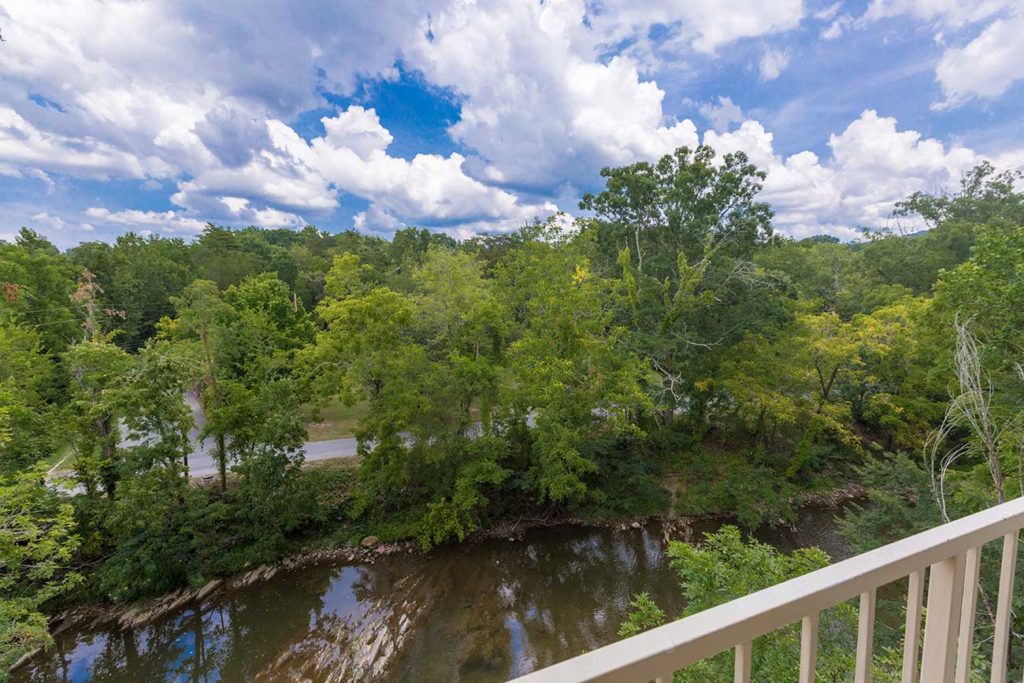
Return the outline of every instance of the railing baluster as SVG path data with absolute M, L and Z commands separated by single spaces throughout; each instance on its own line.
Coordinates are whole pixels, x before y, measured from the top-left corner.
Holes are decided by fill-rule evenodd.
M 869 683 L 871 674 L 871 664 L 873 652 L 873 642 L 875 614 L 875 599 L 876 593 L 875 588 L 861 594 L 858 619 L 858 634 L 856 658 L 855 683 Z
M 928 599 L 922 662 L 921 680 L 927 683 L 951 683 L 954 672 L 957 633 L 964 581 L 965 558 L 962 554 L 933 564 L 929 571 Z
M 751 679 L 752 655 L 752 642 L 749 641 L 735 646 L 734 683 L 750 683 Z
M 1009 638 L 1014 580 L 1017 560 L 1018 538 L 1019 531 L 1015 531 L 1004 536 L 1000 574 L 993 648 L 993 659 L 991 677 L 991 683 L 1005 683 L 1007 676 Z
M 921 625 L 921 609 L 923 600 L 924 582 L 924 569 L 912 573 L 909 577 L 908 589 L 902 676 L 901 683 L 917 683 L 918 677 L 918 655 Z
M 814 683 L 815 679 L 818 635 L 820 613 L 816 613 L 803 617 L 802 624 L 799 683 Z
M 981 546 L 977 546 L 968 550 L 966 560 L 964 584 L 960 618 L 956 670 L 954 679 L 956 683 L 969 683 L 973 651 L 973 636 L 977 603 L 979 572 L 980 574 Z

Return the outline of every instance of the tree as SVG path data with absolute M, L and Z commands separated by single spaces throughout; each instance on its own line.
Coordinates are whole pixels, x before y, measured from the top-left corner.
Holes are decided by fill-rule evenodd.
M 187 479 L 189 472 L 188 457 L 193 447 L 188 434 L 194 425 L 193 413 L 184 400 L 185 392 L 194 380 L 195 363 L 186 351 L 165 340 L 150 343 L 134 356 L 115 387 L 109 391 L 110 399 L 121 416 L 127 444 L 122 449 L 125 453 L 125 466 L 132 474 L 158 468 L 167 468 Z
M 771 210 L 767 204 L 754 201 L 766 174 L 754 167 L 743 153 L 726 154 L 720 164 L 715 164 L 715 152 L 710 146 L 700 146 L 694 152 L 683 146 L 654 165 L 642 161 L 626 167 L 601 169 L 607 187 L 597 195 L 585 194 L 580 204 L 581 209 L 595 212 L 601 219 L 602 241 L 614 244 L 614 254 L 628 247 L 638 273 L 648 273 L 658 279 L 672 275 L 682 253 L 691 264 L 701 259 L 709 247 L 720 247 L 734 256 L 749 256 L 754 246 L 771 235 Z
M 81 576 L 67 568 L 79 543 L 75 528 L 72 505 L 45 482 L 45 467 L 37 467 L 10 476 L 0 475 L 0 671 L 4 671 L 25 652 L 51 644 L 47 620 L 41 610 L 44 603 L 68 591 L 80 582 Z M 4 437 L 0 433 L 0 447 Z
M 692 615 L 820 568 L 829 564 L 829 556 L 817 548 L 800 548 L 787 555 L 754 540 L 744 541 L 738 529 L 727 525 L 717 532 L 705 534 L 703 543 L 697 546 L 678 541 L 670 541 L 667 552 L 673 569 L 679 576 L 687 605 L 682 616 Z M 819 635 L 817 673 L 822 680 L 842 680 L 853 671 L 854 610 L 845 603 L 823 612 Z M 799 664 L 800 634 L 796 626 L 789 626 L 756 639 L 752 647 L 753 665 L 752 680 L 765 681 L 795 680 Z M 675 674 L 676 682 L 730 680 L 734 662 L 730 650 L 714 657 L 698 662 Z M 634 611 L 620 629 L 620 635 L 629 636 L 660 625 L 666 621 L 666 615 L 646 596 L 641 594 L 633 600 Z
M 397 514 L 424 545 L 433 545 L 451 536 L 462 537 L 478 525 L 477 512 L 489 502 L 484 492 L 504 480 L 508 473 L 499 464 L 508 448 L 504 440 L 489 433 L 489 407 L 495 400 L 502 327 L 475 262 L 470 257 L 430 248 L 409 277 L 415 292 L 408 295 L 377 284 L 376 273 L 352 253 L 337 257 L 326 279 L 326 296 L 316 311 L 327 325 L 305 357 L 319 395 L 336 396 L 348 404 L 366 400 L 371 407 L 357 429 L 361 460 L 355 512 L 380 520 Z M 470 438 L 473 404 L 479 404 L 486 431 L 482 437 Z
M 292 379 L 278 378 L 251 388 L 229 381 L 229 396 L 221 415 L 229 422 L 228 430 L 231 434 L 229 449 L 239 477 L 239 486 L 235 495 L 242 524 L 239 542 L 250 561 L 268 562 L 280 557 L 287 549 L 287 534 L 295 530 L 311 514 L 310 503 L 299 487 L 298 474 L 303 461 L 303 447 L 307 437 L 297 390 Z
M 1024 175 L 1021 171 L 1008 171 L 998 172 L 991 162 L 985 161 L 962 175 L 959 192 L 953 194 L 945 193 L 934 195 L 917 191 L 906 200 L 897 204 L 894 214 L 898 217 L 919 215 L 932 227 L 947 223 L 966 223 L 981 224 L 1006 223 L 1019 225 L 1024 222 L 1024 193 L 1015 191 L 1015 185 Z
M 228 432 L 227 427 L 223 425 L 220 414 L 228 402 L 223 384 L 225 347 L 231 343 L 230 326 L 234 313 L 230 305 L 223 301 L 215 283 L 208 280 L 196 280 L 185 289 L 181 297 L 172 299 L 178 317 L 173 321 L 166 321 L 163 325 L 164 335 L 174 339 L 194 339 L 196 346 L 194 354 L 199 364 L 197 381 L 194 388 L 205 417 L 201 437 L 214 437 L 215 449 L 213 456 L 218 465 L 221 488 L 226 491 L 228 460 L 227 442 Z
M 740 340 L 745 332 L 775 321 L 786 314 L 774 298 L 759 295 L 772 284 L 750 260 L 758 246 L 771 236 L 771 208 L 755 198 L 766 175 L 755 168 L 742 153 L 726 155 L 716 164 L 714 149 L 703 145 L 694 151 L 682 147 L 653 165 L 643 162 L 619 168 L 602 170 L 606 188 L 597 195 L 586 194 L 579 206 L 598 215 L 590 230 L 596 233 L 597 272 L 621 271 L 628 295 L 619 315 L 631 331 L 630 340 L 634 349 L 661 377 L 662 388 L 656 396 L 664 423 L 669 423 L 679 409 L 688 412 L 694 424 L 701 424 L 709 398 L 695 385 L 714 373 L 714 349 Z
M 158 321 L 174 312 L 173 301 L 194 278 L 196 269 L 188 246 L 180 239 L 167 239 L 156 236 L 143 237 L 134 233 L 118 236 L 113 245 L 100 242 L 85 243 L 69 251 L 69 258 L 94 274 L 103 291 L 102 302 L 105 307 L 118 312 L 118 317 L 111 320 L 118 331 L 113 341 L 128 350 L 135 350 L 155 334 Z
M 74 344 L 66 351 L 63 358 L 70 380 L 69 385 L 70 401 L 67 408 L 73 425 L 72 448 L 75 455 L 73 463 L 77 478 L 89 496 L 94 496 L 101 488 L 110 499 L 114 497 L 120 474 L 119 430 L 120 418 L 112 392 L 129 366 L 130 360 L 126 353 L 103 337 Z
M 507 263 L 499 280 L 507 301 L 522 307 L 521 313 L 512 312 L 510 317 L 523 316 L 522 328 L 508 351 L 510 376 L 503 401 L 506 420 L 522 426 L 534 422 L 530 434 L 533 456 L 529 471 L 531 486 L 540 500 L 561 503 L 581 499 L 588 490 L 583 477 L 596 471 L 596 464 L 580 452 L 581 443 L 604 429 L 639 435 L 634 418 L 652 405 L 642 383 L 647 372 L 638 357 L 628 349 L 625 328 L 615 325 L 609 304 L 621 293 L 617 282 L 592 273 L 590 259 L 584 254 L 588 240 L 568 241 L 552 224 L 539 233 L 543 239 L 534 241 Z
M 0 321 L 0 433 L 7 436 L 0 436 L 0 474 L 8 474 L 25 469 L 52 452 L 55 446 L 53 426 L 55 411 L 47 399 L 54 372 L 53 364 L 42 352 L 41 338 L 35 331 Z
M 0 318 L 37 331 L 40 336 L 43 348 L 48 353 L 61 353 L 71 341 L 80 338 L 80 307 L 72 298 L 76 288 L 75 278 L 78 270 L 48 241 L 33 231 L 22 228 L 14 244 L 0 243 Z

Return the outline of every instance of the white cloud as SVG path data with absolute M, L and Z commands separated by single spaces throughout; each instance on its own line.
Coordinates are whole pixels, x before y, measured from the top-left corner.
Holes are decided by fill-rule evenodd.
M 223 196 L 218 199 L 227 209 L 230 215 L 230 222 L 236 225 L 240 224 L 268 228 L 301 228 L 307 224 L 302 217 L 293 213 L 281 211 L 271 207 L 260 208 L 251 206 L 251 202 L 246 198 L 227 196 Z
M 996 20 L 985 28 L 976 38 L 962 48 L 947 48 L 936 68 L 936 76 L 947 97 L 946 105 L 954 105 L 971 96 L 991 98 L 1000 96 L 1016 81 L 1024 78 L 1024 54 L 1021 49 L 1021 37 L 1024 32 L 1024 11 L 1008 18 Z
M 843 5 L 843 0 L 838 0 L 838 1 L 819 10 L 813 15 L 816 20 L 823 21 L 831 21 L 837 16 Z
M 821 31 L 820 36 L 823 40 L 829 41 L 838 39 L 851 27 L 855 25 L 857 20 L 849 15 L 845 14 L 838 17 L 829 24 L 830 25 Z
M 775 80 L 789 64 L 790 58 L 787 52 L 779 50 L 770 49 L 765 51 L 759 63 L 759 69 L 762 80 L 767 81 Z
M 940 109 L 959 105 L 972 97 L 993 98 L 1001 96 L 1015 82 L 1024 78 L 1024 62 L 1019 44 L 1021 33 L 1024 29 L 1024 7 L 1019 0 L 873 0 L 858 23 L 863 26 L 870 22 L 902 15 L 908 15 L 931 24 L 937 29 L 934 39 L 937 45 L 945 45 L 951 41 L 950 33 L 981 22 L 988 22 L 981 32 L 963 46 L 948 45 L 936 66 L 936 78 L 947 98 L 933 107 Z
M 246 197 L 258 198 L 270 204 L 317 212 L 336 208 L 338 191 L 350 193 L 373 202 L 371 209 L 357 217 L 357 228 L 386 229 L 413 223 L 436 224 L 470 221 L 519 222 L 551 213 L 555 205 L 523 205 L 514 194 L 485 184 L 467 175 L 463 169 L 463 155 L 418 154 L 409 160 L 388 155 L 387 150 L 393 139 L 374 110 L 354 105 L 334 116 L 322 118 L 325 134 L 308 143 L 281 121 L 267 121 L 269 145 L 244 165 L 236 168 L 217 166 L 182 184 L 171 200 L 197 214 L 217 216 L 225 208 L 234 214 Z
M 194 233 L 208 220 L 290 228 L 331 215 L 346 192 L 370 204 L 354 220 L 362 230 L 386 230 L 418 223 L 462 235 L 474 230 L 510 228 L 555 209 L 545 196 L 571 205 L 583 185 L 592 186 L 599 167 L 652 159 L 701 139 L 692 120 L 676 120 L 665 111 L 666 89 L 679 99 L 679 82 L 655 83 L 656 70 L 670 65 L 676 77 L 721 55 L 735 42 L 794 30 L 811 11 L 824 39 L 834 39 L 852 27 L 903 14 L 928 23 L 949 43 L 935 73 L 950 106 L 974 97 L 998 97 L 1023 75 L 1016 38 L 1023 28 L 1015 0 L 874 0 L 861 18 L 843 15 L 841 1 L 825 7 L 800 0 L 689 0 L 624 0 L 470 1 L 438 0 L 369 4 L 356 0 L 177 2 L 114 0 L 8 2 L 0 13 L 6 41 L 0 49 L 0 175 L 39 178 L 51 192 L 63 191 L 69 178 L 133 179 L 140 188 L 173 192 L 174 211 L 115 211 L 93 205 L 84 215 L 99 228 Z M 771 134 L 726 96 L 698 108 L 714 128 L 703 137 L 722 149 L 744 149 L 769 172 L 765 195 L 776 205 L 782 230 L 849 231 L 849 226 L 885 222 L 892 203 L 910 191 L 954 184 L 959 171 L 981 158 L 975 152 L 898 130 L 895 121 L 867 112 L 830 140 L 829 159 L 804 151 L 784 158 L 775 152 Z M 409 71 L 420 71 L 428 84 L 452 89 L 462 110 L 449 131 L 461 153 L 397 155 L 393 138 L 373 109 L 353 106 L 322 117 L 322 136 L 299 135 L 310 110 L 326 107 L 323 91 L 351 93 L 360 77 L 394 78 L 398 58 Z M 758 65 L 763 80 L 776 79 L 790 61 L 786 49 L 766 49 Z M 57 216 L 35 207 L 19 214 L 68 233 L 81 228 L 70 214 Z
M 99 141 L 91 140 L 90 144 L 83 146 L 79 140 L 39 129 L 10 108 L 0 106 L 0 158 L 14 175 L 23 173 L 37 177 L 42 168 L 53 171 L 72 173 L 82 177 L 101 179 L 112 177 L 143 177 L 148 174 L 161 175 L 168 171 L 167 166 L 155 158 L 143 161 L 131 154 Z
M 468 164 L 477 176 L 490 179 L 501 178 L 512 186 L 550 187 L 557 182 L 589 182 L 600 166 L 655 158 L 683 144 L 695 144 L 697 137 L 692 121 L 669 121 L 662 110 L 664 92 L 652 81 L 641 80 L 637 61 L 622 54 L 599 62 L 593 41 L 605 33 L 585 29 L 583 2 L 457 4 L 431 19 L 432 40 L 424 36 L 408 50 L 408 61 L 423 70 L 431 82 L 451 87 L 464 97 L 460 120 L 449 130 L 453 137 L 482 156 Z
M 464 157 L 456 152 L 446 157 L 434 154 L 417 154 L 410 160 L 390 156 L 386 151 L 393 137 L 380 123 L 376 110 L 354 106 L 332 118 L 323 118 L 325 135 L 313 140 L 305 150 L 295 146 L 292 151 L 336 187 L 373 202 L 372 210 L 359 217 L 365 227 L 390 228 L 398 222 L 452 223 L 479 220 L 501 222 L 514 221 L 519 224 L 536 216 L 541 217 L 555 211 L 554 205 L 524 205 L 511 193 L 485 184 L 467 175 L 463 170 Z
M 163 212 L 131 210 L 112 211 L 102 207 L 90 207 L 83 212 L 85 216 L 102 225 L 114 226 L 139 232 L 144 231 L 150 232 L 195 234 L 199 232 L 206 226 L 204 221 L 188 217 L 171 210 Z
M 984 20 L 1015 6 L 1017 0 L 872 0 L 863 18 L 867 22 L 902 15 L 910 15 L 918 19 L 938 22 L 943 25 L 954 28 Z
M 756 121 L 747 121 L 735 131 L 728 133 L 707 132 L 703 140 L 720 152 L 743 151 L 761 168 L 767 171 L 762 198 L 772 204 L 776 212 L 775 224 L 781 232 L 799 237 L 820 233 L 830 233 L 845 237 L 857 237 L 859 227 L 879 228 L 890 224 L 893 205 L 916 191 L 933 192 L 956 187 L 961 174 L 981 162 L 986 157 L 959 145 L 946 146 L 939 140 L 924 138 L 914 130 L 898 130 L 895 118 L 879 116 L 874 110 L 866 110 L 841 133 L 830 136 L 831 157 L 825 161 L 807 150 L 784 158 L 773 151 L 773 135 Z M 991 160 L 1000 168 L 1019 168 L 1024 162 L 1024 149 L 1010 151 Z
M 168 2 L 36 0 L 5 5 L 0 11 L 6 40 L 0 53 L 0 166 L 62 172 L 77 177 L 163 178 L 196 175 L 219 165 L 242 165 L 263 143 L 258 137 L 267 119 L 289 117 L 323 103 L 321 91 L 349 92 L 360 75 L 390 77 L 401 47 L 420 31 L 434 1 L 367 4 L 354 0 L 290 3 L 283 0 L 261 3 L 258 8 L 240 0 L 212 4 L 191 0 Z
M 709 103 L 703 103 L 697 108 L 700 113 L 711 125 L 715 131 L 724 131 L 734 124 L 742 122 L 744 118 L 741 108 L 733 102 L 731 98 L 721 96 L 717 98 L 717 104 Z
M 51 231 L 66 231 L 71 229 L 75 229 L 87 231 L 93 231 L 93 226 L 89 224 L 70 224 L 61 217 L 48 212 L 42 211 L 32 215 L 31 218 L 35 227 Z
M 662 25 L 672 28 L 672 41 L 700 52 L 712 53 L 723 46 L 740 39 L 774 34 L 795 28 L 803 17 L 805 10 L 803 0 L 774 0 L 768 3 L 761 0 L 733 0 L 727 4 L 716 0 L 690 0 L 686 2 L 671 0 L 648 0 L 642 3 L 629 0 L 606 0 L 597 4 L 601 11 L 594 16 L 589 16 L 590 24 L 606 36 L 605 42 L 612 42 L 628 37 L 644 36 L 652 25 Z

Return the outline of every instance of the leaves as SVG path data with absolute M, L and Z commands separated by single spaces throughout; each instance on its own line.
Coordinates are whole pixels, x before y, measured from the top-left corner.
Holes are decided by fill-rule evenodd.
M 49 644 L 50 640 L 45 617 L 39 612 L 43 604 L 74 587 L 82 579 L 79 575 L 66 569 L 79 543 L 74 526 L 74 509 L 68 501 L 45 484 L 45 467 L 39 467 L 8 477 L 0 477 L 0 666 L 3 670 L 26 651 Z

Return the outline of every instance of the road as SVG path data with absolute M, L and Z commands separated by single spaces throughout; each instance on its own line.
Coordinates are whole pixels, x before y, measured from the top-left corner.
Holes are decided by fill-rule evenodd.
M 199 478 L 218 475 L 218 467 L 212 456 L 215 444 L 211 437 L 200 441 L 199 432 L 205 422 L 205 418 L 198 403 L 192 395 L 187 395 L 186 401 L 192 409 L 197 427 L 189 435 L 195 446 L 189 457 L 189 469 L 191 478 Z M 306 462 L 352 457 L 357 454 L 357 440 L 352 437 L 329 440 L 308 442 L 304 446 Z
M 190 439 L 194 445 L 194 450 L 189 456 L 189 472 L 192 479 L 216 476 L 219 470 L 212 454 L 216 448 L 213 438 L 200 439 L 200 432 L 205 423 L 205 417 L 199 403 L 192 394 L 187 394 L 185 400 L 192 410 L 196 425 L 190 432 Z M 304 447 L 306 462 L 319 461 L 354 457 L 357 453 L 357 440 L 353 437 L 328 440 L 305 442 Z M 479 435 L 482 431 L 481 423 L 475 423 L 468 431 L 471 438 Z M 527 417 L 527 423 L 530 427 L 534 426 L 534 416 Z M 125 445 L 130 445 L 132 441 L 125 439 Z

